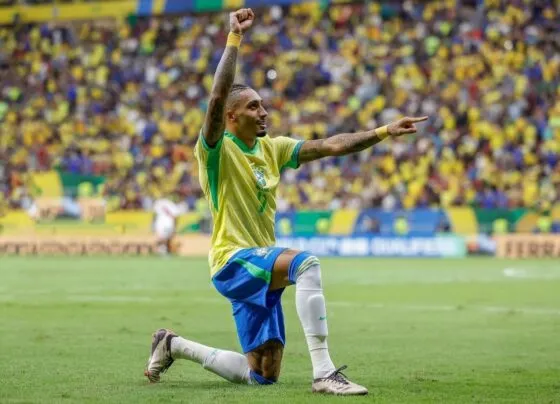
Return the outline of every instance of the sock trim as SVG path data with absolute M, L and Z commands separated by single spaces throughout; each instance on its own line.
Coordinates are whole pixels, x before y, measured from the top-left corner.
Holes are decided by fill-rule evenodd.
M 276 381 L 274 380 L 268 379 L 258 374 L 252 370 L 250 372 L 250 379 L 256 382 L 256 384 L 263 385 L 271 385 L 276 383 Z
M 295 284 L 298 277 L 304 272 L 313 266 L 319 264 L 319 260 L 317 257 L 306 251 L 304 251 L 296 255 L 290 264 L 288 273 L 288 277 L 291 283 Z

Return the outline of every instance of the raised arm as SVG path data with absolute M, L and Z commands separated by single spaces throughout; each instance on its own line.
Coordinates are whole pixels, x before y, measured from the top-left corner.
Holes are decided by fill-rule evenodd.
M 219 141 L 223 135 L 225 127 L 225 109 L 227 98 L 235 77 L 236 64 L 238 51 L 243 33 L 247 31 L 254 21 L 254 12 L 249 8 L 239 10 L 229 14 L 230 32 L 228 36 L 227 45 L 218 65 L 215 75 L 208 103 L 208 107 L 205 118 L 202 133 L 207 144 L 211 147 L 215 146 Z
M 333 136 L 329 138 L 323 139 L 305 141 L 302 146 L 299 153 L 299 162 L 303 163 L 330 156 L 341 156 L 361 151 L 370 147 L 378 143 L 389 136 L 401 136 L 405 134 L 412 134 L 417 132 L 415 123 L 427 120 L 429 117 L 424 117 L 414 118 L 406 117 L 383 127 L 372 130 L 354 133 L 346 133 Z

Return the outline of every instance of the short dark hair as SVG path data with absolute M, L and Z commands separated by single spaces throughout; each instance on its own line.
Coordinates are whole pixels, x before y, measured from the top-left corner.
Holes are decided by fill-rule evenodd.
M 226 109 L 231 109 L 235 103 L 239 100 L 239 97 L 240 93 L 246 90 L 251 89 L 251 87 L 247 85 L 239 83 L 234 83 L 231 88 L 228 97 L 226 105 Z
M 235 93 L 243 91 L 249 89 L 251 89 L 251 87 L 247 85 L 239 83 L 234 83 L 231 88 L 230 91 L 230 95 Z

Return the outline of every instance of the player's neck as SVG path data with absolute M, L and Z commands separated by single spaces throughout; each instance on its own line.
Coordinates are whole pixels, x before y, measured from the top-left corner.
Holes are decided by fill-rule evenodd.
M 244 143 L 248 148 L 249 149 L 253 149 L 257 141 L 257 137 L 253 134 L 245 135 L 241 132 L 237 131 L 228 130 L 232 135 L 236 137 Z

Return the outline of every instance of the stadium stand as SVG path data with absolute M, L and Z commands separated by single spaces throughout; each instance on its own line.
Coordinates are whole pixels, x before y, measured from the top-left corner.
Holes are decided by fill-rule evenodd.
M 476 8 L 474 2 L 441 1 L 422 5 L 408 1 L 391 7 L 359 3 L 332 6 L 324 11 L 317 3 L 267 9 L 244 42 L 237 80 L 257 88 L 269 107 L 269 133 L 307 139 L 318 138 L 386 123 L 402 114 L 431 116 L 423 132 L 415 138 L 388 141 L 358 155 L 313 163 L 284 173 L 285 186 L 280 189 L 279 210 L 305 209 L 364 209 L 382 206 L 385 210 L 461 206 L 550 209 L 560 198 L 560 75 L 559 6 L 550 1 L 485 1 L 485 8 Z M 176 191 L 193 210 L 201 196 L 192 151 L 203 117 L 208 90 L 225 41 L 223 14 L 191 14 L 180 16 L 134 18 L 84 22 L 21 24 L 0 30 L 0 204 L 14 208 L 27 208 L 38 194 L 46 189 L 69 197 L 103 195 L 111 209 L 149 209 L 154 199 Z M 94 178 L 92 187 L 67 186 L 63 176 L 71 174 Z M 33 172 L 45 173 L 40 187 L 33 178 Z M 372 227 L 364 213 L 356 221 Z M 383 217 L 376 217 L 373 226 L 384 226 Z

